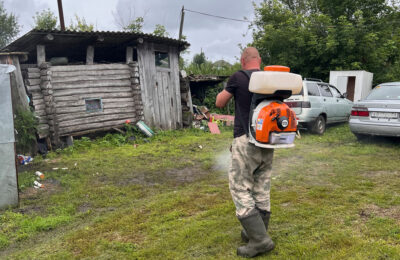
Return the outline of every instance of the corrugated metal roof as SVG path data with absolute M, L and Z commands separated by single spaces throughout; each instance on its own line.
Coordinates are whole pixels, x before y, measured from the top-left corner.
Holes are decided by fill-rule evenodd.
M 1 51 L 7 52 L 24 51 L 30 52 L 35 50 L 37 44 L 45 44 L 52 41 L 44 36 L 51 35 L 55 38 L 62 38 L 62 43 L 67 45 L 69 41 L 74 43 L 78 43 L 78 37 L 80 42 L 96 41 L 104 41 L 115 44 L 131 44 L 141 38 L 145 41 L 168 44 L 178 46 L 180 50 L 184 50 L 189 46 L 188 42 L 166 37 L 162 37 L 151 34 L 139 33 L 135 33 L 123 31 L 94 31 L 90 32 L 72 31 L 68 30 L 64 31 L 56 30 L 41 30 L 33 29 L 4 48 Z

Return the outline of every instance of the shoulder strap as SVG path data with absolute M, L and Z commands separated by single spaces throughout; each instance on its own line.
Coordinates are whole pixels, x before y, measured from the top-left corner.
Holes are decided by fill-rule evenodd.
M 243 117 L 239 117 L 243 128 L 246 134 L 246 136 L 249 136 L 249 124 L 251 120 L 251 118 L 249 118 L 249 122 L 246 124 L 243 119 Z M 247 77 L 250 82 L 250 78 L 253 71 L 243 70 L 238 70 L 241 72 Z M 240 114 L 241 114 L 240 111 L 239 104 L 237 107 L 238 111 L 236 111 Z

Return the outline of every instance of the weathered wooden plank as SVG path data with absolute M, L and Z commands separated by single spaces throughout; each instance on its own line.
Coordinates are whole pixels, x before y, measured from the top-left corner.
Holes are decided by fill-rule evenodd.
M 88 65 L 92 65 L 94 61 L 94 55 L 95 51 L 94 46 L 89 45 L 87 48 L 86 57 L 86 64 Z
M 166 117 L 168 116 L 169 118 L 170 114 L 168 112 L 167 114 L 165 100 L 167 98 L 169 98 L 164 96 L 164 88 L 166 87 L 163 83 L 163 77 L 162 73 L 157 71 L 156 74 L 156 94 L 159 111 L 158 110 L 160 120 L 159 123 L 162 129 L 168 129 Z
M 35 110 L 36 111 L 41 110 L 45 110 L 46 108 L 46 104 L 45 106 L 44 102 L 40 104 L 34 106 Z
M 47 114 L 45 110 L 43 109 L 41 110 L 35 110 L 34 113 L 35 115 L 41 117 L 42 116 L 46 116 Z
M 78 118 L 71 120 L 64 120 L 59 122 L 59 127 L 66 127 L 78 125 L 95 123 L 109 121 L 115 120 L 119 120 L 131 118 L 136 116 L 132 113 L 120 113 L 122 114 L 103 115 L 99 115 L 88 118 Z
M 40 69 L 38 68 L 34 68 L 28 67 L 30 68 L 27 68 L 28 73 L 40 73 Z
M 90 80 L 88 81 L 80 81 L 68 83 L 52 83 L 53 90 L 57 90 L 74 89 L 78 88 L 79 89 L 87 88 L 102 87 L 111 87 L 109 88 L 118 87 L 122 87 L 131 86 L 130 80 L 104 80 L 102 81 Z M 42 85 L 41 88 L 43 88 Z
M 166 128 L 169 129 L 173 129 L 173 122 L 175 121 L 175 117 L 172 106 L 171 101 L 171 96 L 170 92 L 171 86 L 169 76 L 168 74 L 162 73 L 162 79 L 164 87 L 164 95 L 165 103 L 166 119 L 167 123 Z
M 171 86 L 173 86 L 175 96 L 174 100 L 176 103 L 175 109 L 177 117 L 176 118 L 176 125 L 174 129 L 177 127 L 182 128 L 183 125 L 182 120 L 182 111 L 180 86 L 179 71 L 179 67 L 178 52 L 176 47 L 172 46 L 170 46 L 170 51 L 171 73 Z
M 57 114 L 71 113 L 80 112 L 85 112 L 86 110 L 86 108 L 83 104 L 82 106 L 76 107 L 57 107 Z M 107 103 L 103 104 L 103 108 L 123 108 L 132 107 L 134 106 L 134 102 L 128 102 L 124 103 Z
M 85 111 L 86 112 L 79 112 L 67 114 L 62 114 L 58 115 L 58 119 L 61 123 L 61 121 L 70 120 L 81 118 L 88 118 L 97 116 L 102 115 L 107 115 L 118 114 L 129 113 L 133 114 L 135 111 L 134 107 L 126 107 L 122 108 L 111 108 L 105 109 L 101 112 L 91 112 L 89 113 Z M 51 115 L 47 116 L 50 119 L 54 118 L 52 117 L 54 116 Z
M 128 68 L 124 68 L 122 69 L 118 69 L 98 70 L 94 70 L 74 71 L 46 71 L 48 72 L 44 75 L 51 75 L 56 78 L 61 77 L 66 77 L 87 76 L 102 76 L 118 74 L 129 74 L 130 72 Z
M 135 118 L 133 117 L 124 119 L 117 120 L 114 120 L 105 122 L 95 123 L 82 124 L 74 126 L 60 128 L 60 134 L 63 135 L 68 133 L 72 133 L 74 132 L 87 130 L 95 128 L 100 128 L 114 126 L 114 127 L 117 126 L 124 124 L 124 122 L 128 119 L 132 121 L 135 121 Z
M 131 91 L 131 87 L 107 87 L 109 88 L 101 87 L 90 87 L 92 88 L 72 89 L 57 90 L 52 94 L 56 97 L 65 96 L 69 96 L 79 94 L 84 94 L 103 93 L 122 93 Z
M 59 72 L 63 71 L 64 72 L 77 71 L 81 71 L 100 70 L 121 69 L 129 69 L 129 66 L 126 64 L 98 64 L 94 65 L 78 65 L 58 66 L 54 66 L 49 69 L 53 72 Z
M 46 62 L 46 58 L 45 47 L 44 45 L 38 45 L 36 46 L 37 50 L 37 65 L 40 66 L 41 64 Z
M 129 73 L 125 73 L 125 74 L 102 75 L 93 75 L 91 76 L 89 75 L 69 76 L 60 77 L 52 75 L 51 82 L 52 84 L 57 83 L 78 82 L 76 81 L 83 82 L 87 81 L 114 80 L 121 80 L 130 79 L 130 75 Z
M 32 93 L 32 100 L 45 100 L 44 97 L 41 92 L 36 92 Z
M 85 106 L 85 100 L 86 99 L 82 98 L 81 99 L 73 101 L 55 101 L 56 107 L 68 107 L 81 106 Z M 133 97 L 129 97 L 127 98 L 105 98 L 100 101 L 102 101 L 103 105 L 107 103 L 125 103 L 134 102 Z
M 38 108 L 39 105 L 44 105 L 45 103 L 44 99 L 43 98 L 41 99 L 32 99 L 32 102 L 36 109 L 37 108 Z
M 149 50 L 148 43 L 144 42 L 143 44 L 138 45 L 137 51 L 138 57 L 138 62 L 141 69 L 139 70 L 140 80 L 142 88 L 142 93 L 141 91 L 143 103 L 146 104 L 143 109 L 144 117 L 145 122 L 150 126 L 154 126 L 153 109 L 152 95 L 150 89 L 149 85 L 151 85 L 151 72 L 150 63 L 154 63 L 154 60 L 150 60 L 152 56 Z
M 27 72 L 26 75 L 27 78 L 32 79 L 36 79 L 40 78 L 41 75 L 40 72 Z
M 104 99 L 121 98 L 125 98 L 132 97 L 132 93 L 128 92 L 118 92 L 116 93 L 101 93 L 87 94 L 83 94 L 67 96 L 55 97 L 55 102 L 74 101 L 84 100 L 86 98 L 100 98 Z
M 32 93 L 37 92 L 41 92 L 41 89 L 39 85 L 31 85 L 33 86 L 26 85 L 28 92 Z
M 32 86 L 35 85 L 39 85 L 41 83 L 41 79 L 40 78 L 38 79 L 32 79 L 28 78 L 30 79 L 25 79 L 25 84 L 28 85 Z
M 118 129 L 120 129 L 124 127 L 124 124 L 121 124 L 117 126 L 103 127 L 98 128 L 94 128 L 87 130 L 74 132 L 72 133 L 67 133 L 60 136 L 80 136 L 92 133 L 103 131 L 108 131 Z

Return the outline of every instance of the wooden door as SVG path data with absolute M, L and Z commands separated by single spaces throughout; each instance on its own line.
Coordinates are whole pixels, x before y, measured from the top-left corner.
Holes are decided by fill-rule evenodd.
M 182 127 L 182 116 L 181 99 L 179 79 L 179 65 L 177 48 L 170 46 L 162 46 L 150 43 L 145 43 L 138 47 L 138 53 L 139 71 L 141 84 L 144 116 L 145 121 L 149 126 L 165 129 L 176 129 Z
M 352 100 L 350 101 L 354 101 L 355 85 L 355 81 L 356 77 L 352 76 L 353 77 L 348 77 L 347 88 L 347 99 Z

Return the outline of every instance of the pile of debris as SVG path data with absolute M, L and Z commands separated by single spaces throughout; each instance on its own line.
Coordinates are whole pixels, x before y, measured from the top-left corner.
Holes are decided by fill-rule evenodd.
M 193 120 L 192 127 L 204 130 L 208 130 L 213 134 L 220 134 L 220 131 L 218 126 L 233 126 L 234 118 L 234 116 L 228 115 L 211 114 L 207 107 L 203 106 L 199 106 L 193 105 L 194 118 Z

